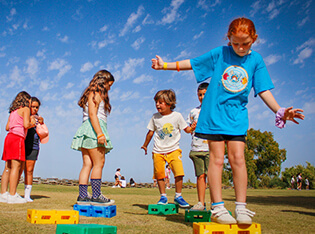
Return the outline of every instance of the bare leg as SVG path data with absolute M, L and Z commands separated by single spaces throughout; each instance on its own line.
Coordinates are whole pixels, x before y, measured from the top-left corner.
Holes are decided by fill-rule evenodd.
M 181 193 L 182 189 L 183 181 L 183 176 L 179 176 L 175 177 L 175 192 L 177 193 Z
M 33 181 L 33 174 L 36 161 L 37 160 L 26 160 L 25 163 L 24 173 L 25 179 L 24 177 L 25 181 L 25 185 L 32 185 Z
M 9 187 L 10 189 L 10 195 L 12 195 L 12 196 L 16 194 L 17 187 L 19 182 L 19 172 L 21 168 L 22 164 L 22 161 L 18 160 L 11 160 L 11 164 L 10 175 L 9 179 L 10 183 Z
M 157 179 L 157 183 L 159 188 L 160 194 L 165 194 L 165 183 L 164 179 Z
M 101 179 L 102 177 L 102 172 L 105 162 L 105 148 L 101 147 L 97 148 L 91 149 L 88 149 L 88 152 L 91 158 L 93 166 L 92 169 L 91 175 L 91 179 Z
M 11 168 L 11 161 L 6 161 L 4 170 L 3 171 L 1 179 L 1 194 L 5 194 L 3 193 L 7 192 L 8 188 L 10 172 L 10 168 L 8 167 L 9 163 Z
M 81 149 L 82 154 L 83 164 L 82 168 L 80 172 L 79 179 L 79 184 L 86 185 L 88 185 L 89 181 L 89 178 L 91 170 L 93 166 L 93 164 L 91 158 L 87 149 Z
M 211 201 L 215 203 L 222 202 L 222 173 L 224 161 L 225 146 L 225 142 L 223 141 L 212 141 L 208 140 L 209 149 L 210 153 L 209 161 L 208 174 L 208 180 L 210 191 Z
M 233 180 L 235 191 L 236 201 L 246 203 L 247 181 L 247 173 L 245 160 L 244 151 L 245 147 L 245 143 L 240 141 L 228 141 L 227 144 L 229 161 L 232 169 L 233 175 Z
M 207 175 L 203 174 L 197 177 L 197 185 L 198 201 L 201 202 L 203 204 L 205 203 L 205 199 L 206 183 L 206 176 Z

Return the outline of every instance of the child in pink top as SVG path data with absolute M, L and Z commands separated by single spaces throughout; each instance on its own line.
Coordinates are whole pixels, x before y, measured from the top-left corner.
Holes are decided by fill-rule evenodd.
M 24 142 L 26 135 L 28 129 L 35 126 L 35 118 L 30 116 L 30 100 L 31 96 L 27 92 L 23 91 L 16 96 L 14 100 L 11 104 L 9 110 L 10 115 L 6 126 L 6 130 L 9 131 L 5 139 L 2 160 L 6 161 L 6 165 L 4 171 L 2 175 L 1 187 L 0 202 L 15 203 L 24 203 L 27 201 L 20 197 L 16 192 L 19 179 L 19 176 L 23 161 L 25 161 L 25 146 Z M 9 189 L 10 193 L 6 192 L 9 182 L 10 181 Z

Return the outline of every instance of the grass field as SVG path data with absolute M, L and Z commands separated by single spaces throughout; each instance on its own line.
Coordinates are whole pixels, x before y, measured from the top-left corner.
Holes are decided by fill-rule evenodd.
M 117 216 L 110 218 L 97 218 L 80 216 L 80 223 L 92 223 L 117 226 L 118 233 L 193 233 L 192 223 L 184 222 L 185 210 L 180 209 L 178 214 L 164 216 L 154 215 L 148 215 L 148 204 L 155 204 L 159 198 L 158 188 L 128 188 L 124 189 L 107 187 L 102 187 L 102 192 L 116 201 L 117 209 Z M 262 229 L 262 233 L 315 233 L 315 190 L 304 191 L 290 190 L 276 190 L 248 189 L 248 208 L 256 212 L 254 222 L 261 224 Z M 43 209 L 72 210 L 78 194 L 78 187 L 71 187 L 55 185 L 34 185 L 32 192 L 33 203 L 21 204 L 10 204 L 0 203 L 0 233 L 41 233 L 55 233 L 56 225 L 38 224 L 31 224 L 26 221 L 27 209 Z M 226 203 L 226 207 L 234 213 L 234 193 L 233 189 L 223 190 L 223 197 Z M 192 204 L 196 203 L 197 198 L 195 189 L 183 189 L 183 195 L 186 201 Z M 172 189 L 167 191 L 169 201 L 172 202 L 175 191 Z M 23 185 L 19 185 L 18 192 L 23 195 Z M 209 196 L 207 193 L 207 205 L 209 208 Z

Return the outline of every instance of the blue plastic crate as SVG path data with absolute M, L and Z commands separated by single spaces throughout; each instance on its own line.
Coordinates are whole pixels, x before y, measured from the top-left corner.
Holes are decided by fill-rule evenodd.
M 85 205 L 81 205 L 75 204 L 73 207 L 73 209 L 79 211 L 79 215 L 90 217 L 99 217 L 110 218 L 116 216 L 116 205 L 110 206 L 101 206 Z

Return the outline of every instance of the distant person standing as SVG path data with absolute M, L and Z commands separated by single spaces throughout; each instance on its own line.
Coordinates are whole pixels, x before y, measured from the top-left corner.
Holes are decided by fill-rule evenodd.
M 120 183 L 121 173 L 120 174 L 121 169 L 119 168 L 117 168 L 117 169 L 114 176 L 115 182 L 114 186 L 113 187 L 113 188 L 118 187 L 120 187 Z
M 297 189 L 300 190 L 302 189 L 302 174 L 300 173 L 298 173 L 297 178 Z
M 309 181 L 307 176 L 305 179 L 306 190 L 309 190 Z
M 292 190 L 295 189 L 295 179 L 294 175 L 292 175 L 291 179 L 290 183 L 291 181 L 291 188 Z
M 31 192 L 32 188 L 33 179 L 33 175 L 35 164 L 38 158 L 40 146 L 40 143 L 44 143 L 44 144 L 48 142 L 49 138 L 48 136 L 44 138 L 40 139 L 36 131 L 36 125 L 34 128 L 30 128 L 27 133 L 27 135 L 25 141 L 25 155 L 26 159 L 24 169 L 24 175 L 25 193 L 24 197 L 27 202 L 33 202 L 33 201 L 30 197 Z M 31 115 L 35 117 L 37 124 L 42 124 L 45 122 L 44 121 L 43 117 L 39 116 L 38 113 L 41 103 L 39 99 L 35 97 L 31 97 L 31 107 L 30 109 Z
M 77 199 L 77 204 L 108 205 L 112 205 L 115 201 L 104 196 L 101 192 L 101 184 L 102 172 L 105 162 L 105 154 L 109 152 L 113 147 L 107 130 L 107 116 L 111 110 L 108 93 L 114 82 L 114 78 L 111 73 L 105 70 L 99 70 L 93 77 L 88 86 L 84 91 L 78 103 L 78 104 L 83 110 L 83 122 L 73 138 L 71 148 L 82 152 L 83 165 L 79 177 L 79 195 Z M 92 197 L 88 197 L 88 186 L 89 176 L 91 181 L 92 193 Z

